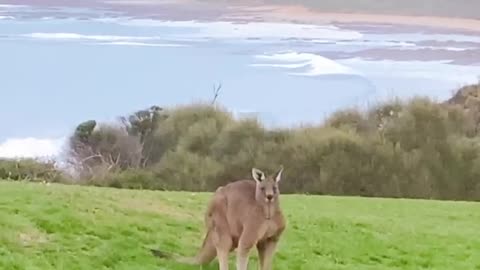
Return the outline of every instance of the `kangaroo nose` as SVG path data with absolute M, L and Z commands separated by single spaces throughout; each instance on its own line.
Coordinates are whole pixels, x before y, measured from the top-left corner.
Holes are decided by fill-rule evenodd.
M 273 199 L 273 195 L 270 195 L 270 194 L 266 196 L 269 201 Z

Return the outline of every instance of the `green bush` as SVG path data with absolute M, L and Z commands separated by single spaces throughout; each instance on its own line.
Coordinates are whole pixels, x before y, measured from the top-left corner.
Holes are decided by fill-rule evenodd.
M 155 135 L 159 142 L 162 144 L 165 151 L 176 149 L 179 145 L 189 151 L 202 152 L 208 155 L 209 147 L 215 140 L 215 136 L 227 125 L 233 120 L 230 114 L 223 110 L 218 110 L 211 106 L 203 104 L 193 104 L 189 106 L 179 106 L 167 111 L 168 117 L 161 120 L 158 130 L 156 130 Z
M 8 159 L 0 159 L 0 179 L 10 180 L 17 181 L 37 181 L 58 182 L 62 182 L 67 180 L 63 172 L 55 166 L 55 162 L 47 161 L 43 161 L 32 159 L 22 159 L 18 160 Z
M 162 189 L 173 190 L 194 190 L 203 191 L 210 190 L 214 187 L 211 184 L 221 172 L 222 168 L 221 164 L 209 157 L 203 157 L 195 153 L 184 151 L 169 151 L 153 169 L 158 177 L 161 181 L 159 184 Z
M 117 171 L 109 173 L 101 177 L 94 177 L 82 182 L 83 184 L 90 185 L 108 187 L 122 188 L 135 189 L 160 189 L 161 186 L 153 172 L 147 170 L 135 169 L 129 169 L 122 171 Z
M 121 153 L 118 160 L 142 160 L 142 165 L 138 166 L 133 162 L 126 162 L 112 169 L 111 162 L 103 162 L 98 170 L 93 172 L 94 176 L 82 182 L 90 184 L 128 188 L 213 191 L 219 186 L 238 179 L 250 178 L 251 167 L 257 167 L 269 172 L 275 172 L 281 164 L 285 167 L 282 193 L 310 193 L 321 194 L 475 200 L 480 200 L 480 142 L 478 129 L 480 121 L 480 102 L 476 103 L 478 87 L 466 87 L 463 94 L 457 94 L 447 102 L 439 103 L 423 97 L 418 97 L 405 101 L 396 99 L 378 104 L 367 110 L 347 109 L 334 113 L 321 125 L 288 129 L 266 129 L 258 119 L 236 119 L 225 109 L 203 104 L 194 104 L 161 110 L 162 114 L 145 119 L 136 117 L 134 121 L 146 123 L 142 134 L 148 134 L 148 145 L 143 138 L 138 146 L 137 133 L 131 131 L 132 140 L 122 139 L 123 145 L 111 139 L 106 132 L 91 131 L 91 125 L 83 124 L 83 141 L 102 142 L 102 153 Z M 129 157 L 127 149 L 142 149 L 133 153 Z M 149 115 L 150 110 L 144 110 L 136 115 Z

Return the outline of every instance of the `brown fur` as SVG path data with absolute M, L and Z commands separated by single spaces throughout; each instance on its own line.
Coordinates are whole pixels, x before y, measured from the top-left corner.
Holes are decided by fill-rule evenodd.
M 267 176 L 258 169 L 252 168 L 252 175 L 255 180 L 239 180 L 218 188 L 210 200 L 205 217 L 206 234 L 201 248 L 196 257 L 190 260 L 182 261 L 197 264 L 206 264 L 210 262 L 217 256 L 220 270 L 228 270 L 228 254 L 236 249 L 236 270 L 247 270 L 249 254 L 253 247 L 257 248 L 261 270 L 270 270 L 277 243 L 286 227 L 285 219 L 280 208 L 278 182 L 280 181 L 283 168 L 273 176 Z

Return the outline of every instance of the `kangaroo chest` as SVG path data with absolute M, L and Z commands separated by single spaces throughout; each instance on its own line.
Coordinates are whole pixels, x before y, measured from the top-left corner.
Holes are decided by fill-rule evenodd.
M 277 223 L 274 220 L 270 219 L 265 221 L 260 225 L 258 233 L 259 239 L 260 240 L 264 240 L 272 237 L 276 235 L 278 231 L 279 227 Z

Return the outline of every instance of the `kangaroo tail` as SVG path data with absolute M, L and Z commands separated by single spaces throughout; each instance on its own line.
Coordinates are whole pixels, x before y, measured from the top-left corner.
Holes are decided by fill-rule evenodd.
M 210 263 L 215 257 L 216 255 L 216 249 L 213 244 L 211 240 L 211 232 L 212 231 L 208 230 L 201 247 L 195 257 L 177 257 L 176 260 L 181 263 L 193 265 L 202 265 Z
M 165 259 L 172 259 L 178 262 L 186 264 L 193 264 L 191 265 L 197 264 L 197 262 L 196 257 L 184 257 L 176 254 L 170 253 L 165 252 L 157 249 L 150 249 L 151 253 L 156 257 L 162 258 Z
M 216 255 L 216 250 L 211 240 L 210 241 L 211 236 L 210 229 L 206 235 L 202 244 L 202 246 L 196 256 L 192 257 L 186 257 L 175 254 L 169 253 L 154 249 L 150 249 L 150 250 L 154 256 L 162 258 L 169 258 L 183 264 L 194 265 L 202 265 L 210 263 L 214 259 Z
M 212 209 L 216 201 L 217 200 L 224 199 L 223 195 L 220 197 L 217 195 L 209 204 L 207 212 L 204 220 L 207 230 L 205 237 L 204 237 L 202 245 L 196 256 L 192 257 L 184 257 L 172 254 L 170 254 L 157 250 L 151 250 L 154 256 L 165 258 L 171 258 L 180 263 L 194 265 L 202 265 L 210 263 L 217 255 L 216 248 L 214 244 L 212 232 L 214 231 L 215 223 L 212 217 Z M 219 187 L 216 193 L 220 194 L 222 187 Z

